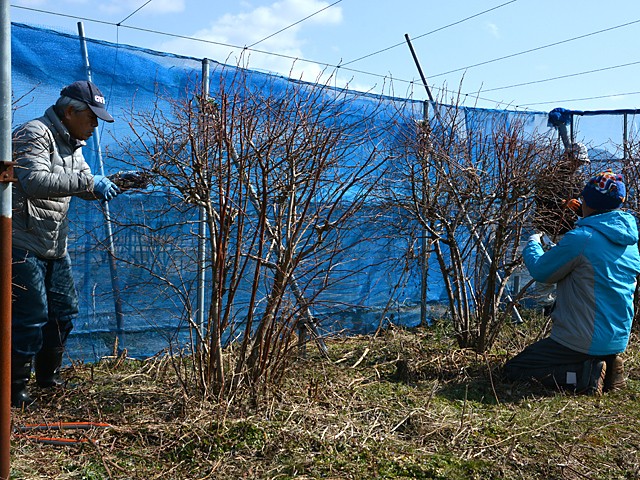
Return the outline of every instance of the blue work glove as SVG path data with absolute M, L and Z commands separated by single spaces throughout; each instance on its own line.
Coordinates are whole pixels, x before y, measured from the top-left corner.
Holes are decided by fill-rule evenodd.
M 119 187 L 108 178 L 102 175 L 94 175 L 94 193 L 100 198 L 109 201 L 117 196 L 120 192 Z

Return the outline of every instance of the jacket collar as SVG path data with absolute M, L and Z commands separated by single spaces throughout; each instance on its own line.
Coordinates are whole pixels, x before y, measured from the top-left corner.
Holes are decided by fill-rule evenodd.
M 53 105 L 46 110 L 45 115 L 54 136 L 59 137 L 74 150 L 82 147 L 86 145 L 85 141 L 76 139 L 71 136 L 68 130 L 59 117 L 56 112 Z

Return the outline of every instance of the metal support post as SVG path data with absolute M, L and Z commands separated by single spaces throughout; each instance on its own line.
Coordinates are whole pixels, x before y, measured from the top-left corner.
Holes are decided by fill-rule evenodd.
M 429 249 L 428 233 L 427 228 L 422 228 L 421 249 L 421 253 L 420 258 L 422 263 L 421 270 L 420 306 L 420 326 L 427 326 L 429 321 L 427 313 L 428 291 L 429 256 L 428 247 Z M 423 107 L 423 117 L 426 121 L 428 118 L 428 114 L 429 102 L 424 102 Z M 423 179 L 423 201 L 426 194 L 426 187 L 424 183 L 427 179 Z
M 102 203 L 105 219 L 105 224 L 106 242 L 109 266 L 111 275 L 112 290 L 116 320 L 116 333 L 121 336 L 124 332 L 124 316 L 122 308 L 121 288 L 117 272 L 113 232 L 112 224 L 110 214 L 109 204 L 106 201 Z M 87 80 L 92 82 L 92 76 L 83 24 L 82 22 L 77 22 L 82 54 L 86 72 Z M 93 146 L 98 162 L 98 170 L 100 175 L 104 175 L 104 167 L 100 144 L 100 135 L 99 128 L 96 128 L 92 136 Z M 122 338 L 117 345 L 122 347 Z
M 204 206 L 199 207 L 198 232 L 198 269 L 196 309 L 196 322 L 199 332 L 199 339 L 204 339 L 205 331 L 205 299 L 206 263 L 206 245 L 207 223 L 207 213 Z M 202 61 L 202 101 L 207 101 L 209 97 L 209 83 L 210 79 L 209 60 L 205 58 Z
M 444 123 L 437 106 L 432 95 L 425 76 L 420 65 L 418 58 L 415 52 L 408 34 L 405 34 L 405 38 L 408 45 L 421 78 L 429 99 L 434 105 L 434 113 L 441 126 L 444 127 Z M 492 259 L 487 249 L 475 230 L 475 226 L 468 214 L 465 211 L 465 221 L 470 231 L 474 238 L 478 243 L 481 252 L 488 262 L 491 263 Z M 516 306 L 513 304 L 513 312 L 516 323 L 522 323 L 522 319 Z M 512 297 L 507 293 L 505 296 L 508 302 L 513 303 Z M 496 273 L 496 277 L 499 282 L 503 281 L 500 275 L 497 271 Z M 425 117 L 425 121 L 428 121 L 428 117 Z
M 0 479 L 8 480 L 10 475 L 11 404 L 11 332 L 12 292 L 11 288 L 12 270 L 12 182 L 15 181 L 13 169 L 11 141 L 12 105 L 11 62 L 11 30 L 8 0 L 1 0 L 0 9 L 0 154 Z

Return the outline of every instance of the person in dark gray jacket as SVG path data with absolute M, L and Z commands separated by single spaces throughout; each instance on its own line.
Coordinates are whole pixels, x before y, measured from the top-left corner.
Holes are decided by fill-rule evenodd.
M 63 385 L 59 373 L 66 341 L 78 312 L 78 299 L 67 249 L 68 225 L 68 211 L 71 197 L 76 196 L 86 200 L 112 200 L 119 192 L 119 188 L 105 176 L 93 175 L 83 156 L 82 148 L 98 125 L 98 119 L 109 122 L 115 121 L 105 108 L 105 99 L 97 86 L 88 81 L 78 81 L 62 89 L 58 101 L 46 110 L 44 115 L 17 128 L 13 133 L 13 156 L 17 180 L 13 187 L 13 271 L 11 401 L 13 406 L 24 408 L 34 403 L 27 389 L 33 362 L 37 384 L 44 389 Z

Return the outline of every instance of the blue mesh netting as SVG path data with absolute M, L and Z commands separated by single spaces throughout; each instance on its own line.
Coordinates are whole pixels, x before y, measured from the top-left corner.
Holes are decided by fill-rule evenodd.
M 162 283 L 131 264 L 149 262 L 170 277 L 179 271 L 189 290 L 196 291 L 196 237 L 184 235 L 185 225 L 195 225 L 198 211 L 187 206 L 171 210 L 184 224 L 175 227 L 176 218 L 167 217 L 166 204 L 177 200 L 167 192 L 121 195 L 109 205 L 111 218 L 116 219 L 113 238 L 117 278 L 114 283 L 109 262 L 104 212 L 97 202 L 73 201 L 70 216 L 72 223 L 70 248 L 80 299 L 81 311 L 70 341 L 71 358 L 91 361 L 112 352 L 117 330 L 121 348 L 126 347 L 131 356 L 152 356 L 172 342 L 189 342 L 189 330 L 184 318 L 183 301 L 162 287 Z M 406 262 L 406 252 L 418 247 L 408 246 L 405 236 L 382 230 L 371 236 L 371 223 L 355 224 L 346 242 L 359 245 L 340 262 L 352 272 L 346 280 L 323 292 L 317 303 L 315 314 L 322 319 L 322 327 L 327 330 L 367 331 L 377 326 L 382 308 L 393 305 L 394 322 L 417 324 L 421 292 L 420 267 L 416 261 Z M 168 108 L 167 98 L 182 99 L 202 74 L 201 60 L 87 39 L 92 78 L 106 96 L 109 110 L 116 119 L 114 124 L 100 124 L 101 152 L 107 152 L 104 170 L 110 174 L 124 167 L 116 159 L 121 153 L 118 140 L 132 135 L 126 120 L 129 111 L 150 110 L 155 106 Z M 62 86 L 87 77 L 78 37 L 15 23 L 12 27 L 12 77 L 15 106 L 14 126 L 39 116 L 56 100 Z M 383 96 L 381 108 L 379 96 L 354 93 L 347 111 L 340 112 L 341 116 L 364 118 L 377 108 L 369 126 L 385 130 L 387 135 L 401 135 L 403 127 L 391 128 L 399 110 L 421 119 L 423 112 L 423 102 Z M 580 117 L 580 133 L 598 157 L 621 158 L 623 128 L 633 133 L 639 129 L 636 115 L 630 115 L 625 128 L 619 112 L 606 115 Z M 533 132 L 546 130 L 547 114 L 465 108 L 460 119 L 468 129 L 489 128 L 495 120 L 518 120 Z M 211 83 L 244 81 L 256 88 L 287 90 L 295 81 L 285 78 L 224 65 L 222 76 L 217 69 L 221 66 L 213 61 Z M 137 222 L 154 226 L 170 239 L 168 244 L 182 252 L 177 265 L 167 248 L 153 248 L 134 226 Z M 443 288 L 436 275 L 432 274 L 427 289 L 427 301 L 438 301 L 444 298 Z M 99 167 L 99 157 L 89 142 L 84 155 L 95 172 Z M 375 218 L 374 205 L 362 209 L 362 217 Z M 117 319 L 113 306 L 119 301 L 124 317 Z M 358 243 L 358 237 L 372 237 L 368 242 Z

